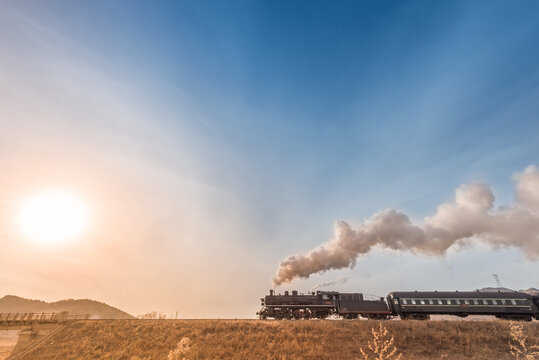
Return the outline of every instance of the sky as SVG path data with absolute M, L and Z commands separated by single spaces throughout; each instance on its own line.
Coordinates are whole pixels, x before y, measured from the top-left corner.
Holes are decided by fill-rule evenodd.
M 531 165 L 539 165 L 539 30 L 537 1 L 379 1 L 375 2 L 271 1 L 6 1 L 0 3 L 0 294 L 10 294 L 49 301 L 70 298 L 89 298 L 102 301 L 136 315 L 156 310 L 182 317 L 253 318 L 282 259 L 307 252 L 331 238 L 335 221 L 343 220 L 356 225 L 376 212 L 390 208 L 400 210 L 419 223 L 436 212 L 438 205 L 453 200 L 456 188 L 465 183 L 484 182 L 493 190 L 496 208 L 514 204 L 515 176 Z M 438 257 L 378 247 L 359 257 L 354 267 L 328 271 L 282 285 L 277 290 L 307 291 L 319 284 L 347 277 L 332 289 L 380 295 L 399 290 L 467 290 L 496 285 L 491 273 L 497 273 L 505 287 L 520 289 L 536 286 L 539 264 L 515 247 L 491 247 L 474 238 Z M 80 234 L 62 242 L 38 243 L 24 236 L 17 219 L 26 200 L 51 189 L 75 194 L 88 210 L 88 224 Z

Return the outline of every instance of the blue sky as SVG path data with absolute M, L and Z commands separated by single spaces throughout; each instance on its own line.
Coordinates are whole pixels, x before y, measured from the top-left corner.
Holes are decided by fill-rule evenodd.
M 83 243 L 99 254 L 129 247 L 134 253 L 116 267 L 73 258 L 74 249 L 45 250 L 58 273 L 70 267 L 53 256 L 72 259 L 85 279 L 96 284 L 93 290 L 75 289 L 68 278 L 43 296 L 32 284 L 57 275 L 36 273 L 31 267 L 0 278 L 0 284 L 15 294 L 52 299 L 63 297 L 98 297 L 135 313 L 158 308 L 171 312 L 184 307 L 186 316 L 253 316 L 259 296 L 266 292 L 279 261 L 290 255 L 306 252 L 331 237 L 333 222 L 339 218 L 355 223 L 385 208 L 398 208 L 418 221 L 434 213 L 438 204 L 451 200 L 457 185 L 472 181 L 484 181 L 492 186 L 498 206 L 513 203 L 512 174 L 538 162 L 539 144 L 539 30 L 536 1 L 410 1 L 406 2 L 196 1 L 145 2 L 127 1 L 7 1 L 0 5 L 2 91 L 6 106 L 0 114 L 1 166 L 14 177 L 4 181 L 4 208 L 27 190 L 58 184 L 76 188 L 94 199 L 119 197 L 117 203 L 130 204 L 113 239 L 107 239 L 101 249 L 89 234 Z M 361 259 L 355 269 L 331 272 L 289 285 L 304 291 L 318 283 L 348 275 L 353 278 L 340 289 L 384 294 L 392 290 L 419 288 L 455 288 L 474 288 L 492 284 L 491 272 L 506 273 L 508 278 L 535 279 L 538 264 L 524 260 L 515 249 L 495 250 L 479 246 L 454 252 L 443 259 L 380 250 Z M 224 288 L 243 291 L 242 301 L 219 308 L 198 307 L 175 293 L 200 292 L 209 298 Z M 135 283 L 168 299 L 160 302 L 147 295 L 137 303 L 129 302 L 139 291 Z M 108 279 L 128 284 L 124 292 L 105 285 Z M 85 270 L 94 265 L 109 276 L 97 277 Z M 28 180 L 27 189 L 19 181 L 44 176 L 47 181 L 41 184 Z M 408 269 L 410 277 L 394 277 L 398 269 Z M 143 275 L 128 272 L 131 260 Z M 15 252 L 27 246 L 11 242 Z M 198 274 L 191 280 L 186 279 L 191 268 Z

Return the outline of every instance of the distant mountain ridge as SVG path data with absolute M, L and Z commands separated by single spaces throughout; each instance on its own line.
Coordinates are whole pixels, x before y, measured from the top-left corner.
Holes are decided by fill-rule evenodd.
M 131 319 L 135 317 L 121 310 L 104 303 L 88 299 L 75 299 L 62 300 L 50 303 L 39 300 L 33 300 L 11 295 L 7 295 L 0 299 L 0 313 L 35 312 L 35 313 L 46 312 L 54 312 L 67 311 L 72 315 L 90 315 L 90 318 L 97 319 Z
M 504 292 L 512 292 L 517 290 L 515 290 L 503 287 L 486 287 L 484 288 L 478 289 L 479 292 L 499 292 L 497 291 Z
M 525 290 L 520 290 L 520 291 L 533 295 L 539 295 L 539 289 L 538 289 L 531 287 L 529 289 Z
M 477 290 L 483 292 L 495 292 L 499 291 L 504 292 L 509 292 L 516 291 L 516 290 L 510 289 L 503 287 L 487 287 L 483 288 Z M 538 289 L 531 287 L 529 289 L 523 290 L 518 290 L 520 292 L 529 293 L 527 294 L 534 295 L 539 295 L 539 289 Z

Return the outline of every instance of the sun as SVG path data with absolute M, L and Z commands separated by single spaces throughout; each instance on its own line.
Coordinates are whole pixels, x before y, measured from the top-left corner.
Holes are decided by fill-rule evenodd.
M 53 243 L 60 242 L 71 239 L 82 232 L 87 224 L 88 218 L 87 209 L 83 201 L 74 195 L 67 192 L 57 191 L 50 191 L 32 197 L 23 203 L 20 211 L 19 222 L 22 232 L 27 238 L 40 243 Z

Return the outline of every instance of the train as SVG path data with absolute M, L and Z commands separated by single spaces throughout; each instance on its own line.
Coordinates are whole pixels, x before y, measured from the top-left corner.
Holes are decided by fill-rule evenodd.
M 490 315 L 502 319 L 524 321 L 539 320 L 539 295 L 535 296 L 527 293 L 515 291 L 495 291 L 491 292 L 473 291 L 457 291 L 453 292 L 439 291 L 424 291 L 392 292 L 385 297 L 370 299 L 362 293 L 342 293 L 335 291 L 317 291 L 304 294 L 297 291 L 286 291 L 282 294 L 277 294 L 271 289 L 269 294 L 260 299 L 262 308 L 257 314 L 260 319 L 297 319 L 324 319 L 330 317 L 334 317 L 346 319 L 355 319 L 362 318 L 384 320 L 398 317 L 402 319 L 427 320 L 433 315 L 452 315 L 462 317 L 473 315 Z

